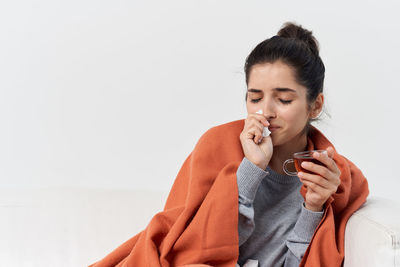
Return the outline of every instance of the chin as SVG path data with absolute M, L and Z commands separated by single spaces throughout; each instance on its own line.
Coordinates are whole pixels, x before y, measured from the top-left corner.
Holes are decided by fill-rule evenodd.
M 272 133 L 271 136 L 271 138 L 273 146 L 273 147 L 277 146 L 276 147 L 284 145 L 290 141 L 290 139 L 287 139 L 285 135 L 281 133 L 280 134 L 274 133 Z
M 279 139 L 279 137 L 278 139 L 275 135 L 274 137 L 271 133 L 271 138 L 273 146 L 273 147 L 281 145 L 281 143 Z

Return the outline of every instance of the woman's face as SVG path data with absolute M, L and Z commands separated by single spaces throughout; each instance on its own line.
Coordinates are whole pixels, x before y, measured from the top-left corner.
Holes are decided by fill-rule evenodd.
M 306 92 L 306 88 L 295 81 L 292 69 L 286 64 L 279 60 L 273 63 L 266 63 L 253 65 L 250 72 L 248 82 L 248 95 L 246 105 L 248 113 L 255 113 L 261 109 L 266 117 L 270 124 L 269 128 L 271 132 L 272 143 L 275 147 L 286 143 L 290 141 L 294 142 L 302 136 L 302 132 L 311 115 L 307 109 Z M 313 114 L 320 111 L 316 110 Z

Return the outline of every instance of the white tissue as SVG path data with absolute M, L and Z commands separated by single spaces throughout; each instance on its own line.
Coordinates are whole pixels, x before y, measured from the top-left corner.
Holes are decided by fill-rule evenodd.
M 267 127 L 264 127 L 263 130 L 263 137 L 265 137 L 269 136 L 271 132 L 269 130 Z
M 265 137 L 269 136 L 271 132 L 269 131 L 268 127 L 264 127 L 263 129 L 263 133 L 262 136 Z M 260 108 L 260 110 L 255 113 L 259 114 L 262 114 L 262 110 Z

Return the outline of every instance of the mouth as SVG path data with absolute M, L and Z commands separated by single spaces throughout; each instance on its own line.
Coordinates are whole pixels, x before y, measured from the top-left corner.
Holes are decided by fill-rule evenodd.
M 279 129 L 281 127 L 269 127 L 268 129 L 272 132 L 273 132 Z

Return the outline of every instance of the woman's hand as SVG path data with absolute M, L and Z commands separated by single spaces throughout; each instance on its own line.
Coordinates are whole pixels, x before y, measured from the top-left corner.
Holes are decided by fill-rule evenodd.
M 330 196 L 336 192 L 338 187 L 340 184 L 340 177 L 341 173 L 334 160 L 332 159 L 334 154 L 334 150 L 331 146 L 327 148 L 328 155 L 322 153 L 314 152 L 312 156 L 326 166 L 322 166 L 311 162 L 302 162 L 302 167 L 315 174 L 311 174 L 302 172 L 298 172 L 298 176 L 303 184 L 307 186 L 307 192 L 305 198 L 305 205 L 307 209 L 314 211 L 322 211 L 324 203 L 327 201 Z
M 245 157 L 259 167 L 265 170 L 268 165 L 273 153 L 273 146 L 271 136 L 263 137 L 262 135 L 264 127 L 268 127 L 269 123 L 265 117 L 261 114 L 254 113 L 250 113 L 245 120 L 244 128 L 240 135 L 240 139 L 244 153 Z

